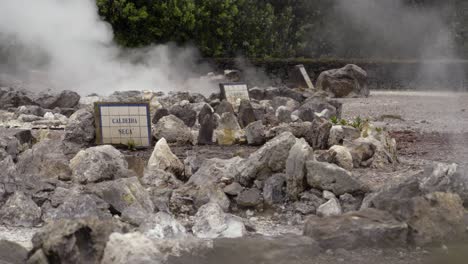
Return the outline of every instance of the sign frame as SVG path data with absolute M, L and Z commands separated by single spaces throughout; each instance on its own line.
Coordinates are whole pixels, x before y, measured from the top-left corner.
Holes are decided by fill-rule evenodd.
M 235 104 L 235 103 L 230 102 L 228 99 L 226 92 L 225 86 L 240 85 L 245 85 L 247 92 L 247 98 L 249 101 L 251 100 L 250 93 L 247 83 L 243 82 L 227 82 L 225 83 L 220 83 L 219 85 L 221 92 L 221 99 L 223 99 L 229 102 L 234 108 Z
M 147 128 L 148 138 L 148 146 L 142 146 L 144 145 L 137 146 L 133 146 L 137 149 L 143 149 L 150 148 L 152 145 L 151 121 L 150 106 L 148 102 L 133 102 L 129 103 L 115 102 L 95 102 L 94 105 L 95 129 L 96 129 L 96 145 L 105 145 L 124 146 L 131 147 L 127 144 L 121 143 L 116 144 L 112 143 L 104 143 L 103 129 L 102 122 L 102 116 L 101 107 L 145 107 L 146 111 L 145 115 L 146 115 Z

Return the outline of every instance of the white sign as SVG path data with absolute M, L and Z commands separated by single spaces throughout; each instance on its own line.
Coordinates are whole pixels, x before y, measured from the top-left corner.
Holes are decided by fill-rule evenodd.
M 151 147 L 151 132 L 149 108 L 148 104 L 144 103 L 96 103 L 97 134 L 97 143 L 100 144 L 126 145 L 136 147 Z
M 247 84 L 243 83 L 223 83 L 225 84 L 220 84 L 221 92 L 224 98 L 225 99 L 234 107 L 239 104 L 239 101 L 244 99 L 249 100 L 250 100 Z

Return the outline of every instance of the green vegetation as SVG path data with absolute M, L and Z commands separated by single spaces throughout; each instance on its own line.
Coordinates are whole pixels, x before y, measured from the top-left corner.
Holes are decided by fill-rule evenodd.
M 337 8 L 344 0 L 160 0 L 156 1 L 140 0 L 96 0 L 100 15 L 113 26 L 116 42 L 125 47 L 137 47 L 172 42 L 178 45 L 194 44 L 204 57 L 230 58 L 242 55 L 251 58 L 328 58 L 351 59 L 388 59 L 407 60 L 418 59 L 421 47 L 419 40 L 425 43 L 432 42 L 434 31 L 424 29 L 415 41 L 414 34 L 406 32 L 405 38 L 381 37 L 379 33 L 372 35 L 367 32 L 372 29 L 369 25 L 353 23 Z M 418 19 L 418 12 L 435 11 L 449 28 L 447 33 L 454 37 L 456 49 L 464 58 L 468 58 L 468 1 L 458 0 L 439 1 L 435 0 L 401 0 L 409 14 L 414 13 Z M 411 26 L 404 28 L 393 25 L 398 31 L 411 30 Z

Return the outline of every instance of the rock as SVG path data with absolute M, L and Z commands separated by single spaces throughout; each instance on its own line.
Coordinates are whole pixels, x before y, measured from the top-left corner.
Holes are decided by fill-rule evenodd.
M 170 114 L 175 116 L 184 122 L 186 126 L 191 127 L 195 124 L 197 116 L 197 113 L 193 108 L 190 103 L 187 103 L 183 105 L 181 104 L 177 104 L 171 107 L 169 111 Z
M 283 107 L 291 112 L 292 112 L 297 109 L 300 105 L 300 103 L 293 99 L 287 97 L 283 97 L 279 96 L 278 97 L 274 97 L 271 102 L 272 106 L 274 109 L 275 110 L 280 109 L 278 108 Z
M 192 184 L 199 187 L 216 183 L 223 178 L 234 180 L 236 174 L 236 170 L 239 165 L 243 160 L 239 157 L 235 157 L 228 160 L 220 159 L 216 158 L 205 160 L 197 171 L 193 174 L 187 184 Z
M 352 64 L 348 64 L 342 68 L 325 71 L 320 74 L 317 80 L 317 84 L 316 85 L 318 90 L 322 90 L 328 92 L 331 96 L 339 98 L 346 97 L 368 97 L 370 92 L 367 83 L 367 73 L 363 69 L 358 66 Z
M 215 111 L 218 115 L 222 116 L 223 113 L 230 113 L 234 114 L 235 112 L 232 105 L 227 101 L 226 100 L 222 100 L 219 105 L 216 107 L 216 111 Z
M 101 263 L 102 264 L 123 264 L 130 263 L 139 264 L 162 263 L 164 259 L 164 255 L 159 250 L 153 241 L 149 238 L 138 232 L 123 234 L 113 233 L 109 236 L 109 240 L 106 245 Z
M 345 215 L 320 218 L 313 216 L 307 220 L 304 229 L 304 235 L 309 236 L 316 240 L 323 249 L 335 249 L 340 248 L 345 249 L 368 248 L 403 247 L 407 242 L 407 236 L 408 228 L 406 224 L 395 219 L 389 214 L 385 212 L 373 209 L 366 209 L 362 211 L 343 214 Z
M 266 140 L 265 135 L 265 127 L 262 122 L 261 120 L 250 123 L 245 129 L 245 132 L 248 144 L 251 145 L 260 145 L 264 144 Z
M 186 230 L 184 226 L 179 223 L 173 216 L 167 213 L 163 212 L 159 212 L 156 214 L 152 215 L 141 224 L 139 228 L 139 231 L 149 238 L 154 239 L 167 239 L 182 238 L 187 236 Z
M 72 142 L 78 144 L 83 147 L 88 145 L 94 141 L 95 137 L 95 121 L 93 113 L 85 109 L 80 109 L 70 116 L 68 123 L 65 128 L 65 133 L 63 139 L 66 141 Z
M 200 128 L 198 136 L 198 144 L 203 145 L 209 145 L 213 144 L 213 138 L 214 130 L 216 127 L 216 121 L 213 113 L 213 109 L 207 104 L 205 104 L 201 110 L 198 116 L 198 121 L 200 125 Z
M 225 212 L 229 211 L 230 204 L 230 200 L 226 195 L 221 188 L 215 185 L 210 185 L 209 184 L 202 186 L 198 187 L 192 195 L 195 208 L 199 208 L 208 203 L 215 203 L 219 205 Z
M 342 195 L 339 198 L 343 212 L 348 213 L 346 212 L 354 211 L 358 211 L 361 205 L 361 199 L 358 198 L 353 196 L 350 194 L 347 193 Z
M 323 217 L 335 216 L 340 215 L 342 214 L 342 210 L 341 206 L 339 202 L 336 198 L 331 198 L 325 203 L 321 205 L 317 208 L 317 215 Z
M 167 109 L 163 108 L 158 108 L 154 114 L 152 120 L 152 124 L 157 124 L 161 118 L 166 116 L 170 115 L 169 111 Z
M 116 178 L 127 177 L 130 173 L 128 169 L 128 165 L 123 155 L 120 151 L 109 145 L 105 145 L 101 146 L 93 147 L 80 151 L 70 162 L 70 168 L 72 171 L 72 177 L 73 181 L 83 184 L 115 179 Z
M 289 132 L 285 132 L 266 143 L 263 147 L 253 153 L 243 162 L 237 166 L 237 175 L 236 179 L 241 185 L 248 186 L 254 181 L 260 173 L 264 175 L 271 175 L 276 172 L 280 172 L 284 171 L 286 165 L 286 161 L 289 155 L 289 151 L 296 142 L 296 138 Z
M 260 190 L 256 189 L 257 188 L 253 188 L 251 189 L 247 189 L 240 193 L 237 198 L 236 200 L 238 205 L 244 207 L 255 207 L 262 204 L 262 196 Z
M 37 258 L 48 261 L 45 263 L 85 263 L 96 264 L 101 263 L 104 250 L 110 234 L 113 232 L 122 232 L 124 228 L 111 221 L 102 221 L 94 219 L 80 219 L 78 220 L 61 220 L 47 225 L 34 235 L 32 240 L 33 244 L 33 248 L 30 252 L 29 264 Z
M 30 129 L 25 129 L 5 128 L 0 128 L 0 133 L 1 137 L 10 139 L 14 137 L 18 140 L 20 145 L 24 145 L 31 146 L 33 141 L 33 137 Z M 10 144 L 6 144 L 7 147 Z M 11 152 L 10 155 L 12 154 Z
M 55 221 L 61 219 L 65 219 L 96 218 L 101 220 L 110 219 L 113 217 L 109 211 L 109 205 L 105 202 L 99 198 L 94 195 L 81 193 L 74 193 L 70 194 L 69 190 L 66 190 L 67 192 L 62 201 L 60 201 L 60 205 L 55 208 L 51 208 L 43 213 L 42 219 L 46 222 Z
M 275 204 L 279 204 L 284 202 L 286 196 L 285 192 L 286 182 L 285 175 L 283 174 L 275 174 L 266 180 L 263 187 L 263 197 L 264 201 L 267 205 L 271 206 Z
M 281 106 L 276 110 L 275 115 L 280 123 L 288 123 L 292 122 L 291 114 L 293 113 L 284 106 Z
M 35 102 L 37 102 L 42 108 L 49 109 L 53 109 L 57 107 L 60 108 L 73 108 L 77 106 L 80 100 L 80 95 L 75 92 L 67 90 L 64 90 L 58 94 L 42 93 L 38 94 L 37 98 L 35 98 Z
M 350 151 L 345 147 L 344 146 L 334 145 L 329 149 L 330 155 L 334 157 L 332 162 L 343 168 L 347 170 L 352 170 L 353 168 L 353 158 Z
M 328 141 L 330 130 L 332 126 L 331 124 L 328 120 L 324 119 L 314 119 L 311 125 L 310 132 L 305 135 L 305 138 L 309 144 L 310 144 L 313 149 L 327 149 L 328 147 Z
M 321 113 L 325 110 L 328 110 L 328 116 L 324 116 L 323 118 L 328 119 L 334 116 L 341 119 L 341 113 L 342 107 L 341 103 L 336 101 L 330 100 L 324 97 L 317 96 L 313 96 L 304 101 L 302 105 L 298 108 L 299 116 L 302 121 L 308 121 L 312 122 L 316 118 L 315 113 Z
M 208 203 L 200 208 L 195 216 L 193 230 L 194 235 L 200 238 L 207 238 L 211 239 L 221 237 L 233 238 L 237 237 L 241 237 L 245 235 L 246 231 L 245 226 L 241 219 L 232 215 L 224 213 L 222 209 L 218 204 L 214 203 Z
M 293 206 L 295 211 L 298 212 L 303 215 L 308 215 L 315 214 L 316 212 L 316 207 L 312 204 L 309 202 L 304 202 L 298 201 L 293 204 Z
M 0 192 L 0 201 L 2 202 L 10 195 L 16 191 L 22 182 L 22 178 L 18 174 L 16 166 L 11 156 L 6 153 L 2 154 L 2 150 L 0 148 L 0 187 L 1 185 Z
M 46 139 L 41 141 L 33 146 L 32 149 L 28 149 L 19 156 L 17 165 L 18 173 L 21 175 L 33 175 L 45 178 L 57 178 L 67 180 L 71 179 L 72 172 L 69 167 L 69 159 L 67 156 L 67 149 L 63 142 L 59 140 Z
M 26 196 L 23 192 L 17 191 L 11 196 L 7 200 L 0 210 L 0 222 L 8 226 L 19 227 L 32 227 L 38 225 L 41 221 L 41 210 L 34 202 L 30 197 Z
M 23 247 L 17 243 L 5 240 L 0 240 L 0 263 L 5 264 L 15 264 L 26 263 L 27 258 L 28 254 L 28 250 Z
M 313 160 L 314 158 L 313 149 L 309 145 L 304 139 L 296 139 L 295 143 L 290 150 L 288 157 L 286 161 L 286 180 L 287 184 L 286 191 L 288 198 L 293 200 L 297 200 L 299 194 L 305 190 L 304 181 L 305 181 L 306 169 L 305 165 L 307 160 Z
M 95 194 L 110 205 L 112 211 L 126 217 L 130 220 L 136 220 L 138 225 L 141 218 L 136 214 L 145 215 L 152 214 L 154 211 L 154 205 L 148 192 L 145 190 L 136 177 L 130 178 L 123 178 L 111 181 L 98 183 L 89 187 L 91 192 Z
M 153 132 L 153 136 L 158 140 L 162 138 L 166 139 L 168 143 L 178 143 L 183 144 L 190 143 L 192 139 L 192 135 L 189 128 L 185 124 L 182 120 L 173 115 L 162 117 L 154 127 Z
M 360 137 L 360 131 L 353 127 L 349 126 L 333 125 L 331 129 L 328 141 L 328 145 L 330 146 L 337 145 L 342 145 L 345 140 L 348 141 L 352 141 Z
M 327 200 L 329 200 L 337 197 L 331 192 L 326 190 L 324 190 L 323 193 L 323 198 Z
M 256 121 L 256 117 L 254 111 L 254 110 L 249 100 L 243 99 L 240 103 L 238 115 L 238 120 L 241 127 L 244 128 L 251 123 Z
M 377 148 L 373 143 L 365 139 L 360 139 L 360 138 L 350 142 L 346 142 L 345 145 L 350 151 L 353 158 L 353 165 L 355 168 L 364 167 L 369 167 L 373 162 L 373 158 Z
M 236 182 L 234 182 L 226 186 L 223 190 L 226 194 L 233 196 L 237 196 L 238 195 L 242 192 L 244 188 L 238 183 Z
M 231 145 L 235 143 L 235 142 L 239 140 L 242 134 L 241 128 L 234 114 L 227 112 L 228 113 L 223 113 L 219 121 L 219 125 L 215 131 L 216 140 L 219 145 Z
M 4 87 L 0 87 L 0 109 L 7 109 L 13 107 L 15 108 L 24 105 L 32 105 L 36 104 L 30 97 L 29 95 L 22 91 L 18 91 L 11 88 Z
M 157 169 L 154 169 L 150 170 L 145 170 L 145 171 L 142 178 L 141 179 L 141 183 L 146 187 L 165 188 L 169 188 L 174 189 L 180 187 L 183 183 L 183 182 L 176 178 L 172 173 Z
M 43 118 L 39 116 L 28 114 L 21 114 L 20 116 L 19 114 L 18 120 L 22 122 L 28 123 L 36 121 L 42 120 Z
M 173 154 L 169 146 L 164 138 L 161 138 L 156 144 L 153 151 L 151 156 L 148 161 L 147 170 L 151 171 L 156 170 L 161 170 L 166 171 L 172 173 L 180 178 L 183 174 L 185 170 L 184 164 Z
M 338 165 L 310 160 L 306 162 L 307 176 L 307 182 L 311 187 L 332 191 L 334 194 L 339 195 L 346 193 L 364 192 L 366 189 L 361 182 L 354 178 L 352 174 L 344 169 L 337 166 Z

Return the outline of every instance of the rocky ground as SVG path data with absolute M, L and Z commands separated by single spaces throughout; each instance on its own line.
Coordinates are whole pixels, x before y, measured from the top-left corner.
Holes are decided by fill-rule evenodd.
M 463 168 L 466 163 L 467 116 L 463 106 L 468 100 L 466 94 L 410 92 L 371 92 L 365 86 L 365 72 L 356 66 L 348 66 L 342 69 L 326 72 L 319 79 L 317 91 L 287 87 L 250 89 L 251 100 L 241 100 L 231 104 L 220 99 L 219 93 L 206 97 L 200 94 L 127 91 L 104 97 L 95 95 L 83 97 L 72 91 L 34 93 L 14 87 L 0 88 L 0 237 L 0 260 L 8 263 L 70 263 L 285 263 L 458 263 L 465 253 L 468 223 L 464 207 L 468 202 L 468 176 Z M 144 100 L 150 103 L 154 148 L 138 150 L 127 147 L 95 146 L 93 101 L 138 102 Z

